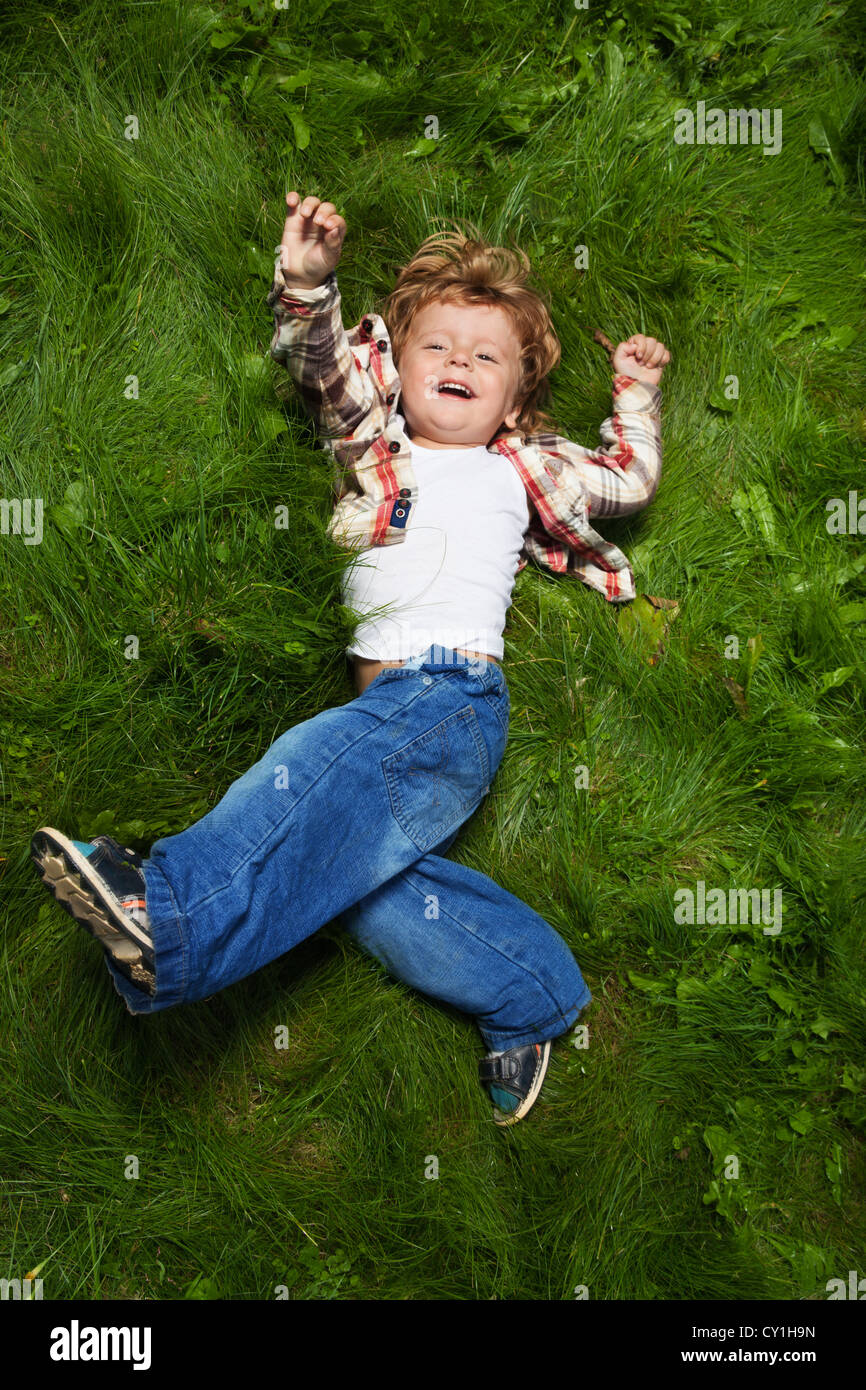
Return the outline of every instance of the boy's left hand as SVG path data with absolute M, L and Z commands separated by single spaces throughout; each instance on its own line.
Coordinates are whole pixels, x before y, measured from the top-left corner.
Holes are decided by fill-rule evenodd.
M 659 385 L 664 367 L 671 360 L 671 355 L 664 343 L 657 339 L 639 334 L 634 334 L 628 341 L 619 343 L 610 359 L 614 373 L 626 375 L 654 386 Z

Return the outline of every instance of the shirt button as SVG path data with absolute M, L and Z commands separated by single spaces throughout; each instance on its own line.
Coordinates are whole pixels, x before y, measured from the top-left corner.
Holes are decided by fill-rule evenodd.
M 377 341 L 377 347 L 380 352 L 385 352 L 388 347 L 387 341 L 383 339 Z
M 368 318 L 364 318 L 361 323 L 361 326 L 364 331 L 368 333 L 372 330 L 372 321 Z
M 389 452 L 394 453 L 399 452 L 401 447 L 399 442 L 395 440 L 390 442 L 389 447 Z
M 400 489 L 399 496 L 403 497 L 407 497 L 411 495 L 411 490 L 407 488 L 402 488 L 404 489 Z
M 397 517 L 401 517 L 405 516 L 405 509 L 399 508 L 395 508 L 395 514 Z
M 386 397 L 386 402 L 389 406 L 392 404 L 395 398 L 395 393 L 391 393 Z

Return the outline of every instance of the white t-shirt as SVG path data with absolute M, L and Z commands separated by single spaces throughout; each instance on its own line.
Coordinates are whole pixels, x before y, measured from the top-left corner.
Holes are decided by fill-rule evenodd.
M 403 543 L 367 548 L 354 556 L 343 578 L 343 601 L 356 612 L 371 615 L 360 621 L 347 651 L 352 655 L 381 660 L 404 660 L 423 652 L 431 645 L 480 651 L 501 659 L 504 653 L 503 630 L 530 513 L 526 490 L 512 462 L 483 445 L 462 449 L 429 449 L 410 442 L 412 464 L 419 490 Z M 384 614 L 374 615 L 370 610 L 388 607 Z

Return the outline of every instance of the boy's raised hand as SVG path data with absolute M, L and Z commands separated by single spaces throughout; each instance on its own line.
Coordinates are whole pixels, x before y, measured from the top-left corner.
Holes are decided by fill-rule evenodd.
M 670 361 L 671 355 L 664 343 L 657 339 L 639 334 L 634 334 L 628 341 L 619 343 L 611 357 L 611 364 L 615 373 L 626 375 L 651 385 L 658 385 L 665 365 Z
M 345 220 L 336 212 L 334 204 L 320 201 L 316 195 L 308 195 L 301 201 L 299 194 L 293 189 L 286 194 L 287 214 L 280 246 L 281 268 L 288 287 L 313 288 L 321 284 L 339 262 L 347 227 Z

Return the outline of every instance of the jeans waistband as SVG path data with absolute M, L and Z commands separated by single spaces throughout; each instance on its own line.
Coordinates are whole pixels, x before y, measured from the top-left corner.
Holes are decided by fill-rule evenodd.
M 482 655 L 471 656 L 452 648 L 447 648 L 437 644 L 432 644 L 425 651 L 406 660 L 401 667 L 391 668 L 408 672 L 413 671 L 444 672 L 455 669 L 464 669 L 470 674 L 485 678 L 485 684 L 491 688 L 505 684 L 505 677 L 501 665 L 495 660 Z

